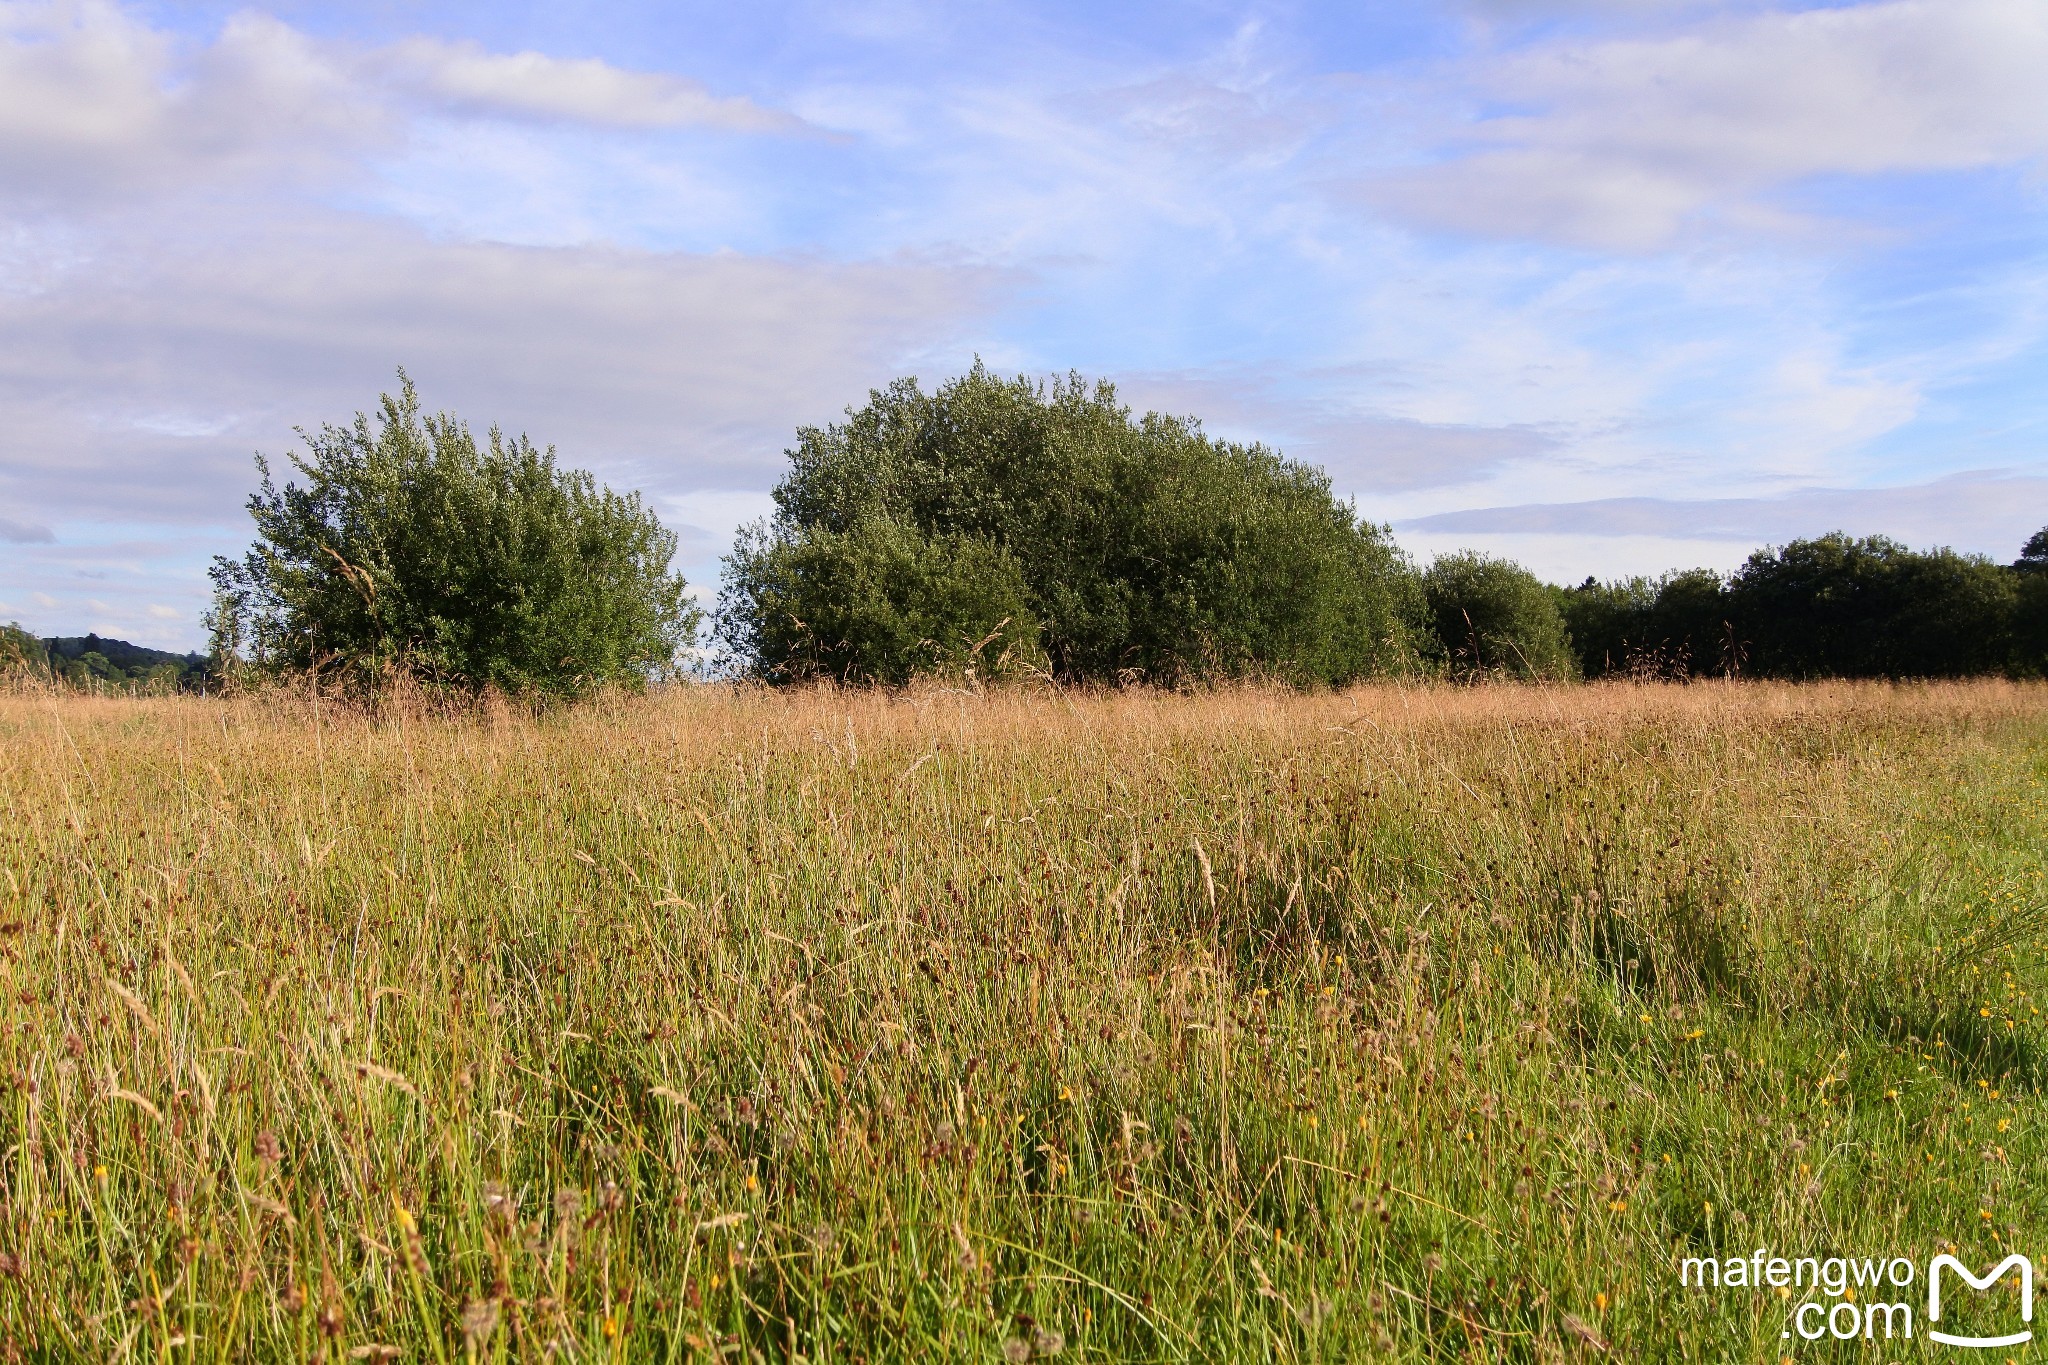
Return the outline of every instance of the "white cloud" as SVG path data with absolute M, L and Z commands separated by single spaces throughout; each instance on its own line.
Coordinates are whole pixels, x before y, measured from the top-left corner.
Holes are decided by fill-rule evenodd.
M 177 608 L 166 605 L 151 603 L 146 608 L 148 616 L 155 620 L 168 621 L 177 621 L 183 619 L 184 613 Z
M 276 185 L 334 173 L 334 152 L 361 147 L 391 133 L 388 112 L 350 81 L 314 42 L 284 24 L 254 13 L 235 16 L 212 43 L 184 53 L 161 34 L 101 0 L 0 4 L 0 175 L 14 212 L 110 202 L 260 176 Z
M 1944 544 L 2009 559 L 2048 515 L 2048 477 L 2033 473 L 1982 471 L 1915 485 L 1869 488 L 1804 488 L 1774 497 L 1679 499 L 1632 497 L 1474 509 L 1396 523 L 1405 532 L 1458 536 L 1654 537 L 1729 542 L 1751 547 L 1842 530 L 1854 535 L 1883 534 L 1917 545 Z
M 1890 0 L 1886 3 L 1704 20 L 1673 34 L 1650 38 L 1557 40 L 1480 61 L 1469 75 L 1476 99 L 1512 109 L 1467 126 L 1449 139 L 1447 160 L 1380 177 L 1367 190 L 1377 202 L 1420 222 L 1483 235 L 1530 236 L 1623 250 L 1657 247 L 1694 222 L 1786 228 L 1798 219 L 1768 201 L 1769 191 L 1811 176 L 1961 171 L 2028 162 L 2048 151 L 2048 102 L 2039 94 L 2048 64 L 2048 8 L 2034 0 Z
M 65 519 L 234 524 L 250 478 L 249 451 L 292 446 L 291 427 L 345 419 L 391 385 L 396 366 L 410 366 L 426 402 L 558 443 L 569 462 L 596 465 L 650 490 L 764 486 L 799 421 L 826 419 L 986 309 L 1001 278 L 990 271 L 916 263 L 845 265 L 816 261 L 439 242 L 400 226 L 339 217 L 272 217 L 227 235 L 209 220 L 135 220 L 101 258 L 75 266 L 34 292 L 0 292 L 0 500 L 19 508 L 63 509 Z M 164 412 L 234 415 L 168 423 Z
M 364 175 L 363 157 L 397 147 L 423 106 L 463 116 L 581 123 L 613 128 L 703 127 L 745 133 L 800 131 L 802 121 L 744 98 L 721 97 L 683 76 L 624 70 L 595 59 L 559 59 L 537 53 L 495 54 L 475 44 L 414 38 L 376 49 L 320 40 L 258 11 L 237 13 L 208 43 L 180 43 L 107 0 L 0 0 L 0 184 L 7 188 L 7 212 L 50 211 L 200 191 L 221 185 L 326 186 Z
M 562 59 L 532 51 L 494 55 L 473 42 L 449 42 L 416 36 L 373 54 L 366 65 L 383 70 L 394 83 L 463 110 L 479 113 L 574 120 L 604 125 L 647 128 L 697 126 L 741 132 L 791 132 L 805 127 L 796 117 L 743 98 L 714 96 L 700 83 L 667 74 L 624 70 L 597 59 Z

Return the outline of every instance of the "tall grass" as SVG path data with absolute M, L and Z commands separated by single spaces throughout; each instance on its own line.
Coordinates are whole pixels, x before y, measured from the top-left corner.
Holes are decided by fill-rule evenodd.
M 1777 1359 L 1800 1291 L 1679 1289 L 1679 1256 L 1987 1253 L 2032 1245 L 2044 1212 L 2041 987 L 2048 690 L 1987 683 L 1931 687 L 1737 685 L 1090 696 L 679 692 L 543 715 L 359 715 L 310 699 L 0 699 L 0 1353 L 50 1358 L 966 1360 Z

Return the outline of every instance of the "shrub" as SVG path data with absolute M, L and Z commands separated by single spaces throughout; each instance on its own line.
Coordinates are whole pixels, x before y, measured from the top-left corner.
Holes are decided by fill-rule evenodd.
M 782 676 L 835 678 L 901 684 L 921 672 L 997 679 L 1042 667 L 1038 625 L 1018 563 L 1002 547 L 983 537 L 946 534 L 928 538 L 900 522 L 878 517 L 841 531 L 815 526 L 798 528 L 777 543 L 759 526 L 742 532 L 734 559 L 752 565 L 752 632 L 743 645 L 752 657 L 777 660 Z
M 1038 665 L 1063 680 L 1179 680 L 1257 675 L 1331 684 L 1399 666 L 1412 657 L 1413 578 L 1384 528 L 1363 523 L 1331 494 L 1327 476 L 1259 447 L 1209 439 L 1193 419 L 1131 414 L 1107 383 L 1003 381 L 980 366 L 928 395 L 911 379 L 894 384 L 835 426 L 801 429 L 772 517 L 745 532 L 728 562 L 719 629 L 730 655 L 743 669 L 779 681 L 826 675 L 853 681 L 894 681 L 922 671 L 964 668 L 976 642 L 990 638 L 975 660 Z
M 1439 650 L 1454 676 L 1471 677 L 1498 675 L 1528 679 L 1562 680 L 1577 675 L 1570 637 L 1552 591 L 1527 570 L 1510 561 L 1462 551 L 1436 560 L 1423 576 L 1422 585 L 1430 626 Z
M 681 577 L 668 572 L 676 541 L 634 495 L 599 488 L 588 473 L 558 469 L 554 452 L 492 430 L 481 448 L 466 425 L 448 413 L 423 418 L 413 386 L 402 374 L 399 396 L 384 395 L 379 417 L 303 435 L 311 455 L 290 458 L 306 482 L 276 486 L 261 456 L 262 488 L 247 502 L 259 536 L 244 559 L 214 561 L 215 607 L 209 618 L 218 655 L 270 673 L 321 671 L 372 686 L 395 671 L 456 688 L 566 696 L 606 682 L 638 683 L 670 666 L 693 637 L 698 618 Z

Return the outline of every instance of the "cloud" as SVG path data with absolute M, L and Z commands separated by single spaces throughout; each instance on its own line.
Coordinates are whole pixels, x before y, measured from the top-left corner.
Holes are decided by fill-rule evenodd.
M 1358 384 L 1359 375 L 1320 375 L 1321 385 L 1305 385 L 1276 373 L 1138 374 L 1119 383 L 1120 397 L 1135 407 L 1198 416 L 1210 435 L 1278 448 L 1287 456 L 1325 468 L 1340 490 L 1365 493 L 1403 492 L 1462 485 L 1554 452 L 1561 444 L 1557 437 L 1534 426 L 1415 420 L 1361 407 L 1341 397 L 1347 382 Z
M 413 117 L 424 109 L 477 118 L 510 118 L 636 129 L 699 127 L 743 133 L 802 131 L 802 120 L 743 98 L 717 96 L 695 81 L 671 74 L 627 71 L 596 59 L 561 59 L 534 52 L 495 54 L 474 43 L 416 37 L 371 49 L 317 38 L 263 13 L 236 13 L 208 42 L 182 43 L 105 0 L 0 0 L 0 178 L 11 214 L 106 206 L 227 186 L 254 187 L 268 193 L 292 187 L 330 187 L 366 175 L 364 158 L 401 147 Z
M 0 502 L 63 510 L 66 518 L 222 525 L 238 521 L 253 448 L 278 453 L 295 443 L 291 427 L 343 420 L 391 386 L 396 366 L 410 365 L 426 402 L 561 444 L 565 459 L 659 491 L 762 486 L 800 422 L 825 419 L 985 313 L 1003 287 L 998 272 L 910 261 L 876 264 L 436 241 L 403 226 L 352 217 L 276 216 L 227 234 L 210 222 L 136 221 L 118 246 L 29 292 L 0 292 L 0 480 Z M 164 412 L 208 415 L 166 422 Z
M 1486 236 L 1524 236 L 1610 249 L 1639 250 L 1660 247 L 1693 223 L 1784 230 L 1803 220 L 1770 200 L 1771 191 L 1811 177 L 1964 171 L 2028 163 L 2048 151 L 2048 103 L 2038 93 L 2048 62 L 2048 7 L 2031 0 L 1891 0 L 1885 3 L 1707 19 L 1660 37 L 1545 42 L 1473 63 L 1469 76 L 1474 101 L 1494 112 L 1446 139 L 1441 160 L 1380 176 L 1363 189 L 1371 200 L 1412 222 Z
M 0 541 L 16 544 L 55 544 L 55 534 L 46 526 L 0 517 Z
M 1634 497 L 1470 509 L 1397 522 L 1398 530 L 1439 535 L 1598 537 L 1653 537 L 1677 540 L 1720 540 L 1760 546 L 1842 529 L 1852 534 L 1884 534 L 1918 545 L 1941 543 L 2005 558 L 2017 553 L 2019 545 L 2048 518 L 2048 476 L 1982 471 L 1916 485 L 1860 489 L 1808 488 L 1777 496 L 1686 500 Z
M 242 13 L 229 21 L 212 43 L 188 52 L 111 4 L 82 0 L 78 3 L 0 3 L 0 176 L 14 214 L 69 205 L 101 205 L 218 183 L 262 178 L 278 186 L 334 174 L 337 153 L 374 144 L 395 131 L 388 111 L 350 79 L 312 39 L 266 16 Z
M 517 117 L 563 119 L 627 128 L 706 127 L 749 133 L 792 132 L 808 126 L 794 116 L 739 97 L 715 97 L 701 83 L 666 74 L 624 70 L 597 59 L 562 59 L 535 52 L 493 55 L 475 43 L 415 37 L 376 52 L 366 64 L 397 85 L 466 112 Z

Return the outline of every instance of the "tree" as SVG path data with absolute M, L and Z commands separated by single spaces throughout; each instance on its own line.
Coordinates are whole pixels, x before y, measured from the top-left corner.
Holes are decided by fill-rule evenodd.
M 257 457 L 263 484 L 247 503 L 259 536 L 244 559 L 214 561 L 215 607 L 209 618 L 219 656 L 239 658 L 267 673 L 322 671 L 373 686 L 396 669 L 441 686 L 567 696 L 601 683 L 638 683 L 672 666 L 678 651 L 692 642 L 699 617 L 681 576 L 668 571 L 676 541 L 638 498 L 598 487 L 588 473 L 558 469 L 554 453 L 492 428 L 483 447 L 453 415 L 423 416 L 413 385 L 402 373 L 399 396 L 384 395 L 376 421 L 359 412 L 352 425 L 300 433 L 311 453 L 290 460 L 305 482 L 275 485 L 267 460 Z
M 37 681 L 46 680 L 50 674 L 48 655 L 41 641 L 22 628 L 17 621 L 0 625 L 0 681 L 33 679 Z
M 1985 558 L 1942 549 L 1919 553 L 1883 536 L 1856 538 L 1838 532 L 1753 553 L 1729 583 L 1729 602 L 1738 628 L 1747 643 L 1754 672 L 1779 677 L 1917 677 L 1966 676 L 1997 672 L 2010 664 L 2017 575 Z
M 1578 674 L 1570 637 L 1553 592 L 1527 570 L 1512 562 L 1472 552 L 1462 552 L 1438 558 L 1423 575 L 1422 586 L 1432 633 L 1453 674 L 1461 677 L 1504 676 L 1536 680 L 1565 680 Z
M 1661 677 L 1686 677 L 1721 673 L 1739 666 L 1739 650 L 1732 656 L 1726 585 L 1721 575 L 1707 568 L 1670 572 L 1655 580 L 1640 576 L 1603 584 L 1590 577 L 1576 588 L 1561 590 L 1558 600 L 1583 674 L 1589 678 L 1616 672 Z
M 928 395 L 911 379 L 876 392 L 842 424 L 800 430 L 771 518 L 746 531 L 729 560 L 718 628 L 737 664 L 772 680 L 897 681 L 920 672 L 1041 668 L 1064 680 L 1179 680 L 1258 675 L 1332 684 L 1399 666 L 1413 654 L 1414 581 L 1384 528 L 1363 523 L 1332 495 L 1326 476 L 1263 448 L 1209 439 L 1193 419 L 1130 413 L 1106 382 L 1000 380 L 980 365 Z
M 2048 527 L 2031 535 L 2023 547 L 2019 559 L 2011 566 L 2016 580 L 2012 619 L 2012 671 L 2024 676 L 2038 677 L 2048 672 Z

